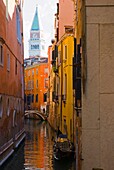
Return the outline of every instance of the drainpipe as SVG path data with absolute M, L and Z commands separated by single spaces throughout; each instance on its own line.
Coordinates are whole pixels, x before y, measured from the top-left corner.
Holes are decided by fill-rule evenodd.
M 62 129 L 62 99 L 63 85 L 63 42 L 61 42 L 61 57 L 60 55 L 61 61 L 61 105 L 60 112 L 61 126 L 61 131 Z
M 75 104 L 75 100 L 76 86 L 75 80 L 76 74 L 76 69 L 75 65 L 76 59 L 76 38 L 74 35 L 74 57 L 72 63 L 73 61 L 72 65 L 73 63 L 73 142 L 77 141 L 74 139 L 74 134 L 76 129 L 75 125 L 76 121 L 75 123 L 76 117 Z M 76 135 L 75 134 L 75 136 L 76 136 Z

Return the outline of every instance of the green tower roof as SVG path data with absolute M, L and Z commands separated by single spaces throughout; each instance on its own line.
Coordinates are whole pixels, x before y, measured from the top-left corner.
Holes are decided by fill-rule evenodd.
M 31 31 L 36 31 L 40 30 L 39 20 L 38 13 L 38 7 L 36 7 L 36 11 L 34 17 L 32 24 Z

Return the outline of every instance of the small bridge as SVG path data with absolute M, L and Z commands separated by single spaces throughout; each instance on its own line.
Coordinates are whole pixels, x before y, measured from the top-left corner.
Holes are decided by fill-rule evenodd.
M 43 115 L 45 114 L 37 110 L 25 110 L 25 112 L 24 116 L 26 117 L 32 114 L 33 115 L 34 114 L 38 116 L 43 120 L 47 120 L 47 116 L 45 115 Z

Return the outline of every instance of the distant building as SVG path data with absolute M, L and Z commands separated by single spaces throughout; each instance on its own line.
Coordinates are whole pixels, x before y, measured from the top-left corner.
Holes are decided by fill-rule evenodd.
M 48 63 L 40 63 L 38 64 L 37 62 L 37 64 L 29 66 L 25 68 L 25 107 L 26 111 L 28 109 L 36 109 L 43 112 L 43 109 L 47 110 L 46 109 L 47 97 L 48 81 Z
M 0 57 L 0 166 L 4 163 L 19 145 L 22 140 L 23 140 L 25 136 L 24 129 L 24 87 L 23 66 L 23 59 L 24 55 L 23 50 L 23 43 L 22 16 L 22 2 L 24 1 L 9 1 L 1 0 L 0 3 Z
M 39 13 L 38 8 L 37 6 L 36 9 L 34 17 L 31 28 L 30 32 L 29 47 L 29 57 L 31 58 L 36 57 L 40 60 L 41 57 L 46 57 L 45 45 L 45 41 L 43 32 L 39 18 L 38 11 Z
M 36 9 L 32 24 L 30 32 L 29 49 L 29 58 L 26 58 L 24 61 L 24 65 L 25 71 L 24 69 L 25 75 L 25 109 L 38 109 L 38 110 L 43 112 L 45 110 L 46 113 L 47 96 L 48 82 L 49 69 L 50 65 L 50 59 L 49 61 L 47 56 L 46 58 L 45 47 L 45 41 L 43 36 L 43 32 L 39 18 L 38 11 L 38 7 L 36 7 Z

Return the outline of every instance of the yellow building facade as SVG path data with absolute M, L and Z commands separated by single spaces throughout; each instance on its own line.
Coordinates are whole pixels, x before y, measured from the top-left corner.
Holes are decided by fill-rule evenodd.
M 58 123 L 58 125 L 63 133 L 67 134 L 69 139 L 71 139 L 73 142 L 73 131 L 74 127 L 73 116 L 74 118 L 73 109 L 74 104 L 73 101 L 73 82 L 72 78 L 73 74 L 72 73 L 73 69 L 73 65 L 72 61 L 73 61 L 74 46 L 73 45 L 74 41 L 73 34 L 69 34 L 65 33 L 64 35 L 57 44 L 58 46 L 58 56 L 56 59 L 56 66 L 58 70 L 58 74 L 56 74 L 56 93 L 58 101 L 57 105 Z
M 49 75 L 49 86 L 47 96 L 47 103 L 49 108 L 48 109 L 48 120 L 51 126 L 55 129 L 56 129 L 56 125 L 55 112 L 55 106 L 54 95 L 55 89 L 54 88 L 55 74 L 51 68 L 51 71 Z

